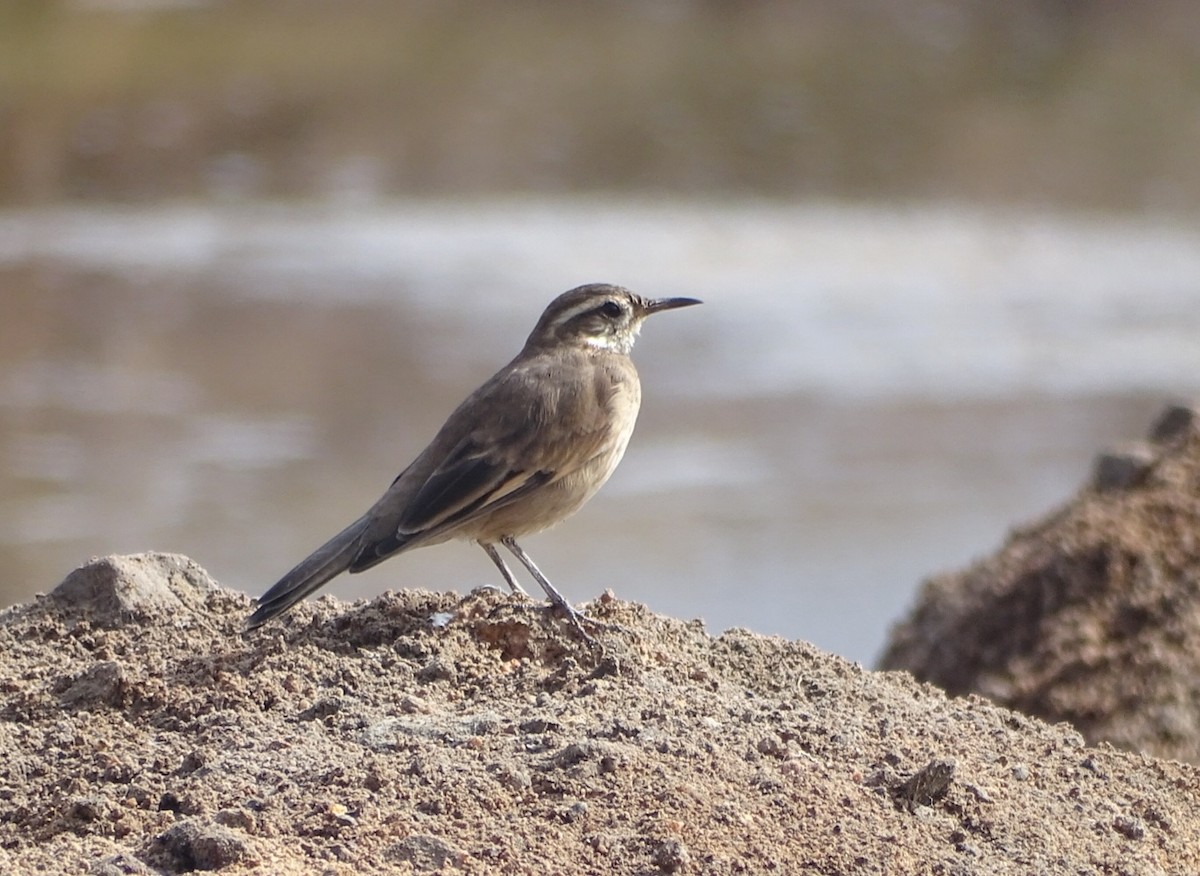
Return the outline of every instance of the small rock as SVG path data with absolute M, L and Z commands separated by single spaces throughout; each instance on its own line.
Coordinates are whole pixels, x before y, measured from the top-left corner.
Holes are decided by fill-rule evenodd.
M 990 792 L 985 788 L 976 784 L 966 784 L 967 790 L 971 792 L 979 802 L 986 803 L 993 803 L 994 799 Z
M 497 732 L 503 724 L 502 717 L 497 712 L 485 711 L 466 716 L 462 720 L 463 727 L 473 736 L 482 736 Z
M 1157 454 L 1153 447 L 1143 442 L 1133 442 L 1100 454 L 1094 462 L 1091 483 L 1094 489 L 1101 492 L 1131 489 L 1143 483 L 1157 458 Z
M 763 736 L 758 742 L 756 746 L 758 753 L 779 759 L 787 759 L 789 752 L 786 744 L 776 736 Z
M 107 808 L 105 799 L 98 795 L 90 795 L 75 798 L 69 802 L 67 809 L 70 818 L 74 820 L 87 823 L 94 822 L 102 818 Z
M 685 844 L 676 839 L 665 839 L 656 842 L 653 847 L 652 858 L 655 865 L 664 873 L 676 873 L 682 871 L 690 862 L 690 854 Z
M 185 776 L 190 775 L 198 770 L 203 768 L 207 762 L 206 755 L 202 749 L 196 749 L 185 755 L 176 771 L 176 775 Z
M 383 851 L 385 859 L 398 863 L 409 863 L 416 872 L 434 872 L 456 864 L 464 856 L 460 850 L 438 837 L 427 835 L 413 835 L 390 846 Z
M 564 809 L 561 816 L 564 822 L 569 823 L 577 822 L 585 817 L 588 811 L 588 804 L 583 801 L 579 801 Z
M 214 818 L 215 823 L 228 827 L 236 828 L 247 833 L 252 833 L 256 825 L 254 817 L 248 810 L 239 807 L 222 809 L 215 813 Z
M 945 795 L 954 777 L 957 763 L 952 759 L 934 759 L 902 783 L 893 788 L 893 795 L 909 812 L 919 814 L 919 810 L 928 807 Z
M 152 844 L 151 854 L 158 862 L 175 871 L 199 870 L 206 871 L 215 871 L 243 860 L 247 855 L 246 841 L 229 829 L 215 824 L 207 824 L 194 819 L 190 819 L 178 823 L 157 837 Z
M 411 694 L 406 694 L 397 704 L 400 711 L 405 714 L 426 714 L 430 712 L 430 707 L 426 701 Z
M 69 574 L 51 593 L 51 597 L 67 607 L 86 613 L 93 622 L 106 627 L 118 627 L 133 621 L 151 618 L 181 623 L 203 607 L 206 596 L 219 588 L 203 568 L 183 555 L 156 553 L 142 554 L 96 558 Z
M 1195 407 L 1189 405 L 1173 404 L 1166 407 L 1154 423 L 1149 434 L 1150 440 L 1158 444 L 1164 444 L 1169 443 L 1190 431 L 1197 428 L 1197 424 L 1200 413 Z
M 587 745 L 578 743 L 570 743 L 556 754 L 553 759 L 554 765 L 561 768 L 569 767 L 588 759 L 592 753 L 590 749 Z
M 329 696 L 321 699 L 297 714 L 298 721 L 309 721 L 322 719 L 330 717 L 339 712 L 346 705 L 346 698 L 339 696 Z
M 416 674 L 417 681 L 424 684 L 440 681 L 446 681 L 453 682 L 457 680 L 457 673 L 455 667 L 450 663 L 440 658 L 435 657 L 426 663 Z
M 101 706 L 118 706 L 128 686 L 120 665 L 113 661 L 103 661 L 93 665 L 69 683 L 65 690 L 59 696 L 59 703 L 66 708 L 87 708 Z
M 532 785 L 532 780 L 530 774 L 511 763 L 501 762 L 496 762 L 489 767 L 489 771 L 493 773 L 500 784 L 507 789 L 520 792 L 530 789 Z
M 1088 754 L 1080 763 L 1081 767 L 1088 770 L 1101 778 L 1108 779 L 1108 774 L 1100 765 L 1093 754 Z
M 561 729 L 559 724 L 551 720 L 539 718 L 535 718 L 523 722 L 519 725 L 519 729 L 523 732 L 531 734 L 540 734 Z
M 136 858 L 128 854 L 120 853 L 102 859 L 93 863 L 88 870 L 89 876 L 155 876 L 156 871 Z
M 1139 819 L 1127 816 L 1119 816 L 1114 819 L 1113 828 L 1116 832 L 1123 836 L 1127 839 L 1135 841 L 1143 839 L 1146 831 L 1144 823 Z

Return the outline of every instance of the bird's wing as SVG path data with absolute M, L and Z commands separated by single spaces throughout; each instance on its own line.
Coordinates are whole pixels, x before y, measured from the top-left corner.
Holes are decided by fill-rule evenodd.
M 561 365 L 552 358 L 536 360 L 501 373 L 451 416 L 443 430 L 445 444 L 435 438 L 434 446 L 446 447 L 399 514 L 395 528 L 401 536 L 441 531 L 516 500 L 531 490 L 573 472 L 601 447 L 610 427 L 603 405 L 594 399 L 597 383 L 582 376 L 572 380 L 565 379 Z M 478 406 L 491 410 L 492 416 L 480 421 L 472 409 Z
M 547 471 L 518 471 L 491 458 L 464 449 L 463 453 L 436 469 L 411 498 L 393 529 L 362 546 L 350 567 L 350 572 L 359 572 L 370 568 L 403 548 L 423 542 L 517 500 L 553 479 L 555 473 Z
M 580 409 L 591 386 L 583 382 L 564 385 L 561 376 L 545 373 L 553 364 L 538 363 L 530 367 L 505 371 L 482 387 L 453 413 L 424 454 L 400 476 L 378 506 L 378 522 L 389 526 L 364 544 L 350 571 L 364 571 L 401 549 L 425 542 L 518 500 L 533 491 L 571 473 L 603 445 L 608 421 L 586 404 L 590 417 L 580 417 Z M 494 415 L 481 422 L 477 415 L 478 405 L 489 408 Z M 556 440 L 548 441 L 545 429 L 553 422 Z
M 514 468 L 512 462 L 480 446 L 469 436 L 430 475 L 412 497 L 397 523 L 397 534 L 409 536 L 439 531 L 510 502 L 552 478 L 554 472 Z

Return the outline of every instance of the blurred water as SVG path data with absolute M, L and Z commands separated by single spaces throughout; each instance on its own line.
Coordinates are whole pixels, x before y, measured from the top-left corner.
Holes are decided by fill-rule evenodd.
M 225 583 L 257 592 L 375 499 L 464 395 L 516 352 L 547 300 L 572 285 L 601 279 L 651 295 L 695 295 L 707 304 L 650 321 L 636 351 L 646 397 L 638 433 L 611 484 L 576 518 L 526 544 L 548 574 L 576 601 L 608 588 L 672 614 L 811 640 L 858 660 L 870 660 L 921 578 L 994 548 L 1010 526 L 1047 511 L 1081 485 L 1096 450 L 1142 432 L 1163 401 L 1200 395 L 1200 234 L 1169 222 L 955 210 L 746 204 L 512 200 L 471 203 L 426 202 L 350 211 L 319 207 L 189 207 L 0 213 L 0 266 L 8 318 L 0 328 L 0 590 L 6 603 L 49 588 L 89 554 L 150 549 L 185 551 Z M 480 550 L 449 545 L 413 553 L 329 588 L 349 597 L 400 587 L 464 590 L 497 577 Z

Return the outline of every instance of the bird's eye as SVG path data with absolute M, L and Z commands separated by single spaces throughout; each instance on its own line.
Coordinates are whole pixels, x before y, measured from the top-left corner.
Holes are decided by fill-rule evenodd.
M 619 303 L 610 300 L 602 304 L 597 310 L 605 317 L 612 319 L 620 317 L 623 313 L 623 309 Z

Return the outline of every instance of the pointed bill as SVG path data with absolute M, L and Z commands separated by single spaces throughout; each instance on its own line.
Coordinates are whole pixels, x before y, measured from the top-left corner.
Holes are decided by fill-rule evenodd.
M 646 302 L 644 308 L 644 313 L 647 315 L 662 311 L 695 305 L 703 303 L 698 299 L 683 297 L 671 297 L 673 298 L 652 299 Z

